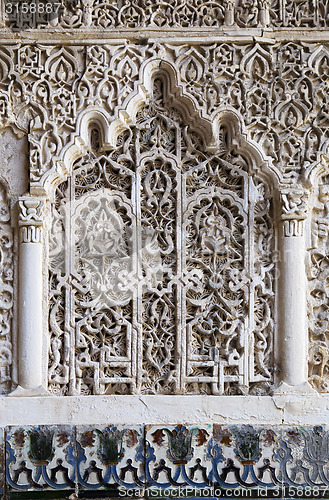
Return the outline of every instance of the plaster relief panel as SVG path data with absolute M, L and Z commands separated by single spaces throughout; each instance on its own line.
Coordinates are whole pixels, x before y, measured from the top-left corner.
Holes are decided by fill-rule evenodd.
M 135 124 L 118 135 L 116 146 L 106 152 L 97 149 L 98 138 L 93 134 L 89 153 L 74 162 L 72 176 L 57 187 L 53 205 L 49 246 L 50 272 L 50 328 L 49 389 L 54 394 L 265 394 L 273 385 L 274 299 L 273 285 L 275 238 L 272 219 L 271 191 L 266 182 L 252 175 L 248 160 L 234 149 L 231 129 L 223 125 L 219 134 L 219 144 L 215 153 L 207 152 L 205 140 L 177 106 L 172 104 L 167 78 L 156 77 L 153 84 L 153 93 L 136 115 Z
M 160 39 L 138 43 L 130 38 L 135 28 L 176 31 L 190 26 L 206 38 L 209 29 L 233 26 L 256 29 L 272 25 L 283 29 L 326 26 L 328 13 L 323 3 L 272 1 L 207 3 L 207 12 L 199 1 L 171 2 L 165 7 L 145 1 L 95 2 L 59 2 L 57 15 L 47 14 L 41 24 L 62 33 L 55 43 L 8 43 L 0 48 L 0 115 L 2 127 L 11 126 L 15 133 L 29 138 L 30 194 L 52 199 L 49 239 L 49 357 L 48 380 L 50 393 L 59 395 L 122 394 L 207 394 L 226 395 L 269 394 L 274 387 L 274 343 L 281 343 L 275 331 L 275 249 L 273 192 L 280 189 L 285 210 L 293 209 L 295 202 L 291 197 L 325 153 L 328 136 L 328 103 L 327 72 L 329 53 L 327 41 L 291 42 L 245 39 L 218 41 L 162 43 Z M 326 391 L 326 361 L 318 361 L 318 349 L 326 360 L 325 330 L 314 326 L 320 316 L 324 325 L 328 314 L 315 290 L 320 287 L 315 252 L 322 253 L 322 242 L 312 247 L 310 338 L 311 382 L 317 390 Z M 88 40 L 72 45 L 58 41 L 66 30 L 98 25 L 107 35 L 117 28 L 126 29 L 129 41 L 107 38 L 107 42 Z M 304 223 L 285 214 L 285 237 L 301 236 Z M 5 23 L 13 29 L 27 29 L 28 16 L 12 19 L 7 11 Z M 314 217 L 326 218 L 321 209 L 314 209 Z M 97 115 L 103 126 L 91 119 Z M 288 379 L 299 385 L 300 378 Z
M 10 221 L 10 209 L 4 186 L 0 184 L 0 394 L 5 394 L 10 390 L 11 384 L 12 348 L 12 340 L 11 336 L 12 332 L 13 302 L 13 233 Z
M 308 273 L 309 295 L 308 305 L 309 333 L 309 379 L 311 384 L 320 392 L 328 392 L 329 388 L 329 343 L 328 330 L 329 308 L 328 267 L 329 244 L 328 233 L 329 226 L 328 221 L 329 199 L 329 178 L 326 176 L 321 178 L 314 197 L 314 202 L 310 220 L 310 245 L 308 251 Z

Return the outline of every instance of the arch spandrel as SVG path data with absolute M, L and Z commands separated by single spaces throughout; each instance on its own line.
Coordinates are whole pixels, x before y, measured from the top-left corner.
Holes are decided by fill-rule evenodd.
M 122 106 L 116 107 L 112 116 L 105 109 L 98 106 L 91 106 L 78 114 L 76 122 L 76 129 L 67 145 L 58 154 L 53 157 L 51 167 L 38 179 L 31 178 L 31 194 L 50 196 L 55 185 L 62 180 L 71 172 L 73 163 L 83 152 L 87 152 L 89 140 L 88 133 L 90 123 L 95 123 L 100 129 L 103 141 L 102 147 L 105 151 L 115 147 L 118 135 L 135 123 L 137 113 L 149 101 L 153 91 L 153 81 L 156 76 L 163 77 L 166 104 L 175 107 L 182 115 L 186 123 L 202 137 L 205 147 L 209 151 L 217 151 L 220 146 L 219 141 L 219 132 L 221 125 L 225 124 L 234 143 L 236 148 L 248 156 L 250 167 L 273 182 L 275 191 L 283 180 L 282 174 L 270 157 L 265 155 L 262 149 L 250 136 L 245 130 L 243 117 L 239 111 L 231 106 L 220 106 L 209 116 L 204 110 L 199 107 L 195 97 L 186 90 L 178 72 L 172 63 L 165 60 L 155 58 L 142 64 L 140 70 L 140 79 L 135 85 L 135 90 L 125 100 Z

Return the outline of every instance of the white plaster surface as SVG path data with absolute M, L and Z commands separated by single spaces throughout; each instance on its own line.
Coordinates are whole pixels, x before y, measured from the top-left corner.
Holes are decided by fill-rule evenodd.
M 215 423 L 230 424 L 234 423 L 268 425 L 290 424 L 297 425 L 312 425 L 329 424 L 329 398 L 324 395 L 294 395 L 262 396 L 233 396 L 229 397 L 213 396 L 111 396 L 65 397 L 0 397 L 0 427 L 6 425 L 61 424 L 70 424 L 75 425 L 93 423 L 93 424 L 110 423 L 140 424 Z
M 18 197 L 24 194 L 28 189 L 28 158 L 27 137 L 25 136 L 19 140 L 10 128 L 7 128 L 0 133 L 0 179 L 5 181 L 5 182 L 8 187 L 8 196 L 12 199 L 12 203 L 16 202 Z

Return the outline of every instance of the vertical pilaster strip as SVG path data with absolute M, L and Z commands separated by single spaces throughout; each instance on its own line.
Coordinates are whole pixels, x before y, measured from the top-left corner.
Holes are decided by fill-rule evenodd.
M 20 233 L 19 256 L 19 317 L 18 321 L 19 331 L 18 354 L 18 379 L 20 388 L 18 392 L 28 393 L 32 392 L 38 394 L 44 393 L 43 381 L 43 263 L 44 211 L 45 203 L 44 199 L 26 196 L 19 199 L 19 223 Z
M 305 252 L 305 246 L 304 221 L 307 215 L 307 193 L 302 190 L 286 190 L 281 191 L 282 210 L 280 228 L 280 268 L 279 287 L 280 293 L 279 316 L 279 343 L 281 374 L 281 381 L 290 386 L 297 386 L 307 383 L 307 346 L 306 295 Z

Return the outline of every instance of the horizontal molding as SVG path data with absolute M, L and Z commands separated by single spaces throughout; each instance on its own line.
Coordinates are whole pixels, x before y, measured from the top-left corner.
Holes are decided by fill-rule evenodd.
M 296 393 L 273 396 L 153 396 L 103 396 L 59 397 L 0 397 L 0 427 L 5 425 L 72 424 L 104 423 L 110 421 L 114 423 L 124 422 L 128 425 L 145 423 L 149 424 L 202 423 L 232 423 L 270 424 L 315 425 L 329 423 L 329 401 L 327 395 L 310 394 L 306 396 Z
M 138 43 L 146 40 L 150 41 L 155 40 L 164 41 L 168 43 L 184 43 L 199 44 L 220 42 L 231 43 L 235 41 L 244 42 L 250 42 L 254 41 L 271 44 L 292 40 L 292 35 L 294 42 L 303 41 L 313 43 L 329 41 L 329 29 L 300 29 L 296 28 L 286 29 L 218 28 L 214 30 L 205 30 L 201 28 L 181 29 L 164 29 L 160 30 L 148 28 L 122 29 L 99 29 L 90 27 L 81 29 L 34 29 L 18 31 L 14 31 L 8 28 L 0 28 L 0 43 L 17 42 L 17 40 L 38 43 L 42 42 L 48 44 L 70 42 L 71 46 L 75 45 L 101 43 L 119 44 L 127 40 Z M 71 38 L 74 33 L 74 39 Z

